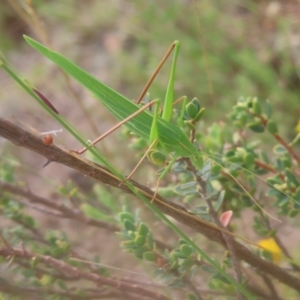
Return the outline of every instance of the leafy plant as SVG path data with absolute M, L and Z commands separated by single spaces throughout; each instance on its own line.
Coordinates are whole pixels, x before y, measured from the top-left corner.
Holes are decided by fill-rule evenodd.
M 172 175 L 163 179 L 162 185 L 157 194 L 144 185 L 140 176 L 138 182 L 131 180 L 124 181 L 122 162 L 125 156 L 117 157 L 105 156 L 90 146 L 89 161 L 59 146 L 56 140 L 45 143 L 39 134 L 7 120 L 0 119 L 0 136 L 47 158 L 47 164 L 54 162 L 68 166 L 102 183 L 80 190 L 74 182 L 69 181 L 62 186 L 56 183 L 50 196 L 46 197 L 25 184 L 20 175 L 20 164 L 2 160 L 0 171 L 0 207 L 2 216 L 8 224 L 1 232 L 0 256 L 5 273 L 5 280 L 0 281 L 1 296 L 32 299 L 36 295 L 51 299 L 88 299 L 98 298 L 129 299 L 172 299 L 178 297 L 189 299 L 204 299 L 207 292 L 211 297 L 249 299 L 254 298 L 272 299 L 290 295 L 298 295 L 300 288 L 299 278 L 292 272 L 299 272 L 299 267 L 293 247 L 285 244 L 278 233 L 276 219 L 296 220 L 299 211 L 300 193 L 298 168 L 300 160 L 296 150 L 299 136 L 288 138 L 281 134 L 283 125 L 277 111 L 269 101 L 261 101 L 253 97 L 240 97 L 236 105 L 232 108 L 226 123 L 219 122 L 208 125 L 204 123 L 202 104 L 195 98 L 187 104 L 183 112 L 174 110 L 171 122 L 181 116 L 180 131 L 195 138 L 195 147 L 200 149 L 204 164 L 195 166 L 189 156 L 180 155 L 170 170 Z M 252 52 L 243 48 L 237 56 L 225 47 L 225 56 L 235 62 L 234 68 L 243 65 L 247 67 L 247 72 L 241 72 L 232 84 L 242 88 L 238 95 L 257 94 L 251 89 L 252 79 L 264 87 L 277 78 L 270 69 L 264 68 L 260 76 L 254 75 L 262 69 L 259 62 L 254 59 Z M 86 145 L 86 139 L 68 122 L 45 104 L 47 98 L 29 84 L 4 59 L 2 66 L 44 109 L 82 143 Z M 122 151 L 144 153 L 146 144 L 141 137 L 132 135 L 132 130 L 127 130 L 122 137 Z M 262 240 L 256 243 L 249 240 L 245 234 L 251 226 Z M 178 18 L 179 5 L 177 1 L 169 12 L 170 18 Z M 146 51 L 141 56 L 151 60 L 156 56 L 146 54 L 152 49 L 146 45 L 137 44 Z M 56 229 L 44 224 L 44 214 L 55 220 Z M 211 24 L 219 17 L 208 9 L 207 24 Z M 191 78 L 184 78 L 179 84 L 196 85 Z M 151 6 L 146 6 L 144 15 L 146 20 L 151 17 Z M 128 278 L 130 270 L 137 274 L 139 278 Z M 125 253 L 121 252 L 114 241 L 118 239 Z M 144 172 L 151 173 L 151 167 L 147 164 Z M 145 272 L 153 281 L 142 279 Z M 138 71 L 136 76 L 133 68 L 133 80 L 138 81 Z M 273 152 L 269 151 L 266 142 L 270 142 Z M 290 265 L 290 269 L 281 268 L 281 264 Z M 230 216 L 226 223 L 223 219 L 224 214 Z M 188 48 L 194 48 L 194 43 L 187 43 Z M 208 50 L 209 60 L 215 59 Z M 74 77 L 83 75 L 75 70 Z M 127 270 L 126 274 L 120 269 L 124 265 Z M 224 96 L 229 85 L 225 82 Z M 42 186 L 48 186 L 49 182 L 44 180 Z M 247 269 L 252 270 L 251 278 Z M 152 212 L 160 216 L 154 218 Z M 218 36 L 215 41 L 222 42 Z M 164 167 L 157 172 L 163 173 Z M 256 62 L 250 65 L 248 60 Z

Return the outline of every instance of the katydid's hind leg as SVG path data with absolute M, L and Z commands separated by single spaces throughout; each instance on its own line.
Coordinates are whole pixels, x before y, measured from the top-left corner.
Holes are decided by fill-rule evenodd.
M 155 104 L 159 100 L 154 100 L 146 104 L 141 108 L 123 120 L 114 126 L 106 132 L 96 139 L 91 143 L 91 146 L 93 146 L 100 141 L 110 134 L 123 125 L 132 119 L 140 113 L 145 110 L 149 107 Z M 84 148 L 78 151 L 74 150 L 70 150 L 80 155 L 81 154 L 88 150 L 88 147 L 84 147 Z
M 157 138 L 156 140 L 154 140 L 148 148 L 144 155 L 142 157 L 134 168 L 126 178 L 120 182 L 119 186 L 123 184 L 124 184 L 124 182 L 130 179 L 133 175 L 144 160 L 147 156 L 149 153 L 153 148 L 157 142 Z
M 155 78 L 167 59 L 170 55 L 173 50 L 179 43 L 180 42 L 176 41 L 172 43 L 168 49 L 153 73 L 148 81 L 145 86 L 143 90 L 140 95 L 136 101 L 138 104 L 142 101 L 144 97 L 152 83 Z

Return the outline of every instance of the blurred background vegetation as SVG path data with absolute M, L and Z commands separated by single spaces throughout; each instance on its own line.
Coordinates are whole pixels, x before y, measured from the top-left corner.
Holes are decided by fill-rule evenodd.
M 227 112 L 239 96 L 256 96 L 260 99 L 270 99 L 278 113 L 278 118 L 282 118 L 289 129 L 296 125 L 300 112 L 298 94 L 300 89 L 298 71 L 300 60 L 298 52 L 300 42 L 298 13 L 299 9 L 298 1 L 249 1 L 183 1 L 132 1 L 116 0 L 109 3 L 105 1 L 33 1 L 34 8 L 45 28 L 53 47 L 85 68 L 130 98 L 136 98 L 168 46 L 176 39 L 182 42 L 177 74 L 176 95 L 197 96 L 206 107 L 213 107 L 208 110 L 209 121 L 224 120 Z M 63 105 L 56 98 L 62 97 L 57 90 L 57 78 L 52 78 L 45 83 L 40 77 L 50 75 L 54 66 L 47 62 L 26 45 L 22 37 L 24 33 L 37 38 L 35 33 L 39 32 L 38 23 L 31 21 L 31 26 L 26 22 L 25 13 L 18 14 L 23 8 L 16 9 L 18 1 L 10 0 L 1 4 L 0 21 L 1 48 L 17 66 L 24 70 L 24 76 L 28 77 L 45 92 L 49 91 L 53 96 L 57 106 Z M 151 88 L 152 97 L 163 97 L 169 72 L 169 65 L 166 65 Z M 68 99 L 64 105 L 73 106 L 72 99 Z M 1 98 L 6 95 L 3 89 Z M 42 66 L 51 68 L 45 70 Z

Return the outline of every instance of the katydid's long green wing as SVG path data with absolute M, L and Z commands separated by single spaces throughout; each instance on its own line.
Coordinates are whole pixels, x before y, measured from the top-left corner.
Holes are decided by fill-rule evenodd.
M 99 81 L 60 54 L 47 48 L 34 40 L 25 36 L 25 40 L 36 50 L 51 60 L 95 95 L 95 96 L 120 122 L 140 109 L 138 105 Z M 196 148 L 189 140 L 185 133 L 175 125 L 160 118 L 158 118 L 158 124 L 159 142 L 162 147 L 170 152 L 174 152 L 178 156 L 188 157 L 197 152 Z M 125 124 L 127 127 L 136 134 L 144 139 L 149 140 L 149 138 L 153 117 L 152 113 L 148 111 L 143 111 Z

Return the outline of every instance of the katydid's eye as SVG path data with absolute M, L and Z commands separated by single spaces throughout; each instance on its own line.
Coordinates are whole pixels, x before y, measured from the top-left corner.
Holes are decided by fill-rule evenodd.
M 48 134 L 44 136 L 43 139 L 43 143 L 48 146 L 52 144 L 53 142 L 53 137 L 50 135 Z

